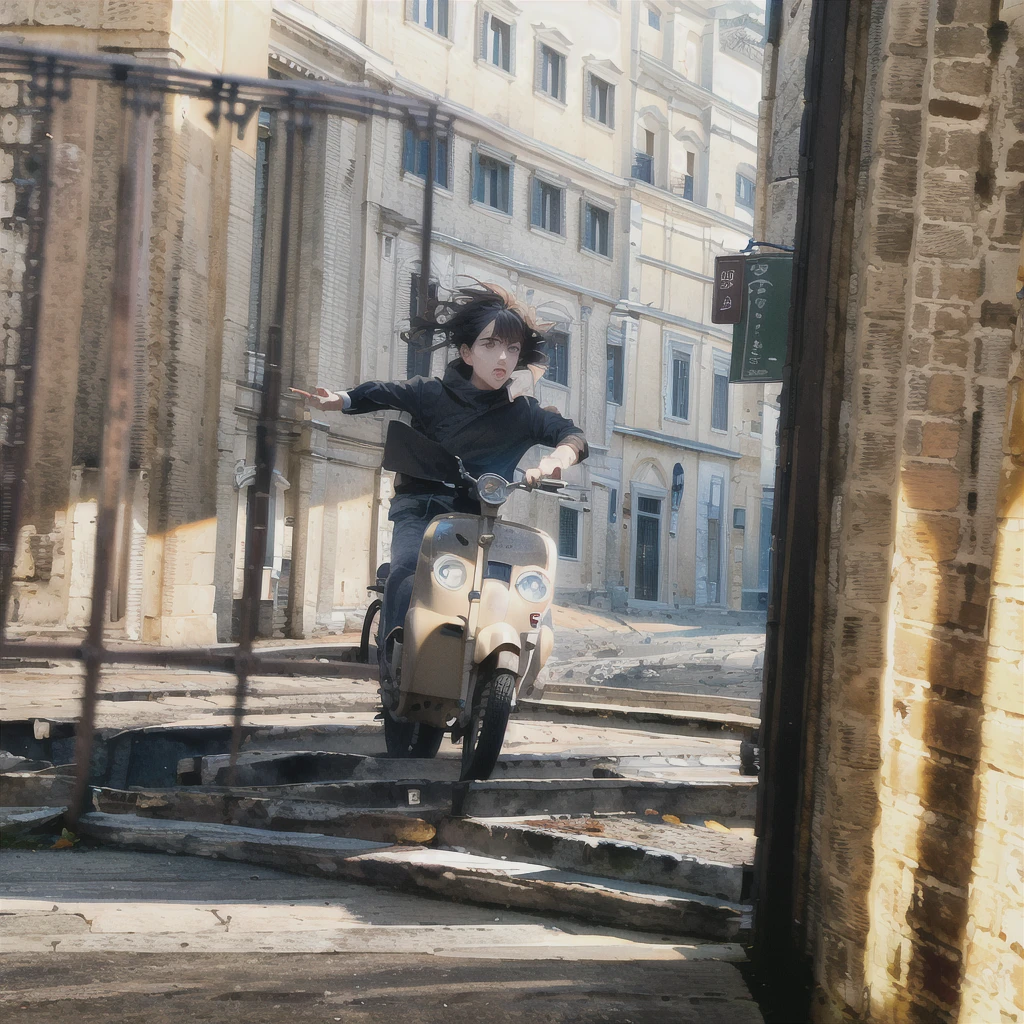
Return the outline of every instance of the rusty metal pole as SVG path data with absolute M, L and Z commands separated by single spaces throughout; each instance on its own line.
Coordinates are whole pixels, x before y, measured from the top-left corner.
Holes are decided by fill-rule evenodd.
M 288 262 L 291 228 L 291 211 L 295 156 L 296 116 L 305 116 L 292 111 L 287 117 L 279 251 L 273 320 L 268 329 L 266 356 L 259 417 L 256 430 L 255 479 L 248 493 L 246 519 L 245 559 L 241 605 L 239 643 L 235 666 L 236 682 L 229 767 L 229 784 L 234 784 L 236 766 L 241 744 L 243 719 L 249 677 L 252 670 L 252 647 L 258 632 L 260 600 L 267 546 L 271 491 L 277 451 L 277 424 L 282 386 L 281 369 L 288 280 Z
M 148 255 L 146 223 L 153 137 L 153 109 L 136 93 L 125 101 L 111 305 L 111 337 L 108 364 L 107 398 L 103 428 L 90 620 L 82 650 L 85 669 L 81 710 L 76 733 L 75 755 L 76 775 L 67 818 L 72 829 L 84 810 L 90 775 L 97 698 L 103 657 L 104 630 L 117 524 L 124 501 L 134 409 L 135 348 L 139 285 L 144 278 Z
M 427 121 L 428 145 L 428 157 L 425 172 L 425 183 L 422 214 L 420 257 L 420 271 L 418 285 L 417 307 L 420 316 L 430 316 L 433 312 L 430 300 L 429 283 L 430 279 L 434 189 L 437 147 L 436 126 L 437 110 L 436 106 L 431 106 Z

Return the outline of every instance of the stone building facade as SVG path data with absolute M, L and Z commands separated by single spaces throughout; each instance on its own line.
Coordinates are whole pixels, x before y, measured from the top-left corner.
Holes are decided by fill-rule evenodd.
M 793 359 L 793 392 L 782 400 L 783 467 L 809 449 L 792 428 L 800 414 L 790 404 L 821 395 L 821 461 L 801 471 L 815 477 L 816 502 L 799 510 L 803 544 L 816 528 L 811 601 L 791 628 L 808 634 L 801 647 L 781 626 L 775 670 L 769 641 L 760 862 L 784 891 L 773 937 L 783 959 L 792 950 L 806 956 L 813 972 L 812 1020 L 1008 1022 L 1024 1018 L 1024 778 L 1024 417 L 1021 361 L 1022 233 L 1024 221 L 1024 5 L 1014 0 L 892 0 L 888 3 L 815 4 L 785 0 L 770 12 L 765 68 L 760 190 L 768 235 L 815 245 L 809 214 L 818 195 L 829 241 L 804 258 L 830 264 L 819 293 L 822 331 L 810 341 L 825 353 L 819 382 L 800 382 L 800 356 Z M 814 180 L 826 163 L 814 142 L 828 131 L 808 126 L 803 102 L 818 103 L 831 80 L 837 121 L 836 174 Z M 792 764 L 779 746 L 787 706 L 803 721 Z M 791 779 L 793 829 L 782 834 L 783 778 Z M 793 614 L 795 597 L 782 591 L 769 618 Z M 785 669 L 788 649 L 802 652 Z
M 589 462 L 573 470 L 562 501 L 519 495 L 512 510 L 560 538 L 559 590 L 605 600 L 613 587 L 642 606 L 706 603 L 737 607 L 757 582 L 763 415 L 722 378 L 729 337 L 708 322 L 713 255 L 742 248 L 750 234 L 763 6 L 746 0 L 720 4 L 434 0 L 371 4 L 300 0 L 246 3 L 163 0 L 134 4 L 26 0 L 3 10 L 10 37 L 41 45 L 132 53 L 186 67 L 348 83 L 434 99 L 454 124 L 439 142 L 430 281 L 446 291 L 471 278 L 500 282 L 555 326 L 552 367 L 535 391 L 539 400 L 574 418 L 593 441 Z M 157 124 L 149 308 L 139 314 L 148 349 L 142 418 L 110 627 L 130 637 L 169 643 L 205 643 L 232 637 L 240 594 L 246 498 L 254 473 L 254 430 L 280 230 L 283 148 L 277 119 L 266 111 L 239 141 L 213 130 L 198 102 L 170 103 Z M 442 372 L 444 353 L 413 353 L 401 339 L 418 279 L 425 151 L 397 119 L 319 119 L 298 145 L 284 376 L 299 387 Z M 50 273 L 71 284 L 44 316 L 39 461 L 16 566 L 13 616 L 25 628 L 77 627 L 87 621 L 112 235 L 118 117 L 112 98 L 85 86 L 57 117 L 60 216 L 50 223 Z M 285 395 L 264 586 L 262 631 L 299 637 L 343 627 L 366 603 L 366 585 L 389 551 L 388 478 L 379 467 L 386 418 L 312 414 Z M 745 511 L 747 531 L 733 527 L 735 507 Z M 686 363 L 685 395 L 673 374 Z

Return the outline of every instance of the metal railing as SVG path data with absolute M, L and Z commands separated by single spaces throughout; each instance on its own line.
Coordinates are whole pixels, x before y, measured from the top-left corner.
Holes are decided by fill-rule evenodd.
M 0 658 L 51 659 L 81 661 L 85 672 L 75 751 L 76 782 L 68 815 L 73 823 L 83 811 L 88 791 L 100 677 L 104 666 L 121 664 L 215 670 L 235 675 L 231 753 L 232 768 L 238 757 L 249 680 L 255 675 L 356 676 L 354 666 L 260 656 L 252 647 L 258 630 L 260 582 L 265 559 L 282 381 L 282 328 L 289 310 L 288 272 L 297 136 L 309 129 L 313 115 L 398 118 L 432 138 L 448 125 L 434 104 L 415 98 L 319 81 L 264 80 L 146 64 L 125 56 L 96 56 L 0 45 L 0 77 L 18 83 L 24 111 L 31 115 L 33 176 L 14 182 L 20 193 L 16 205 L 29 224 L 17 358 L 2 369 L 13 382 L 13 399 L 7 404 L 0 468 L 2 511 L 0 538 Z M 261 109 L 273 110 L 284 124 L 284 170 L 278 256 L 270 322 L 254 382 L 261 392 L 255 434 L 256 476 L 248 498 L 239 639 L 236 645 L 214 648 L 175 648 L 134 645 L 105 646 L 105 616 L 118 520 L 129 471 L 129 445 L 136 405 L 133 365 L 139 282 L 147 279 L 146 199 L 154 176 L 152 155 L 155 122 L 167 95 L 187 96 L 210 104 L 206 118 L 215 131 L 229 124 L 242 139 L 250 122 Z M 80 643 L 10 642 L 6 628 L 28 465 L 27 452 L 32 432 L 47 221 L 52 211 L 50 118 L 57 104 L 68 101 L 77 80 L 100 81 L 121 91 L 123 141 L 119 159 L 106 400 L 102 433 L 90 617 L 85 637 Z M 431 160 L 423 195 L 420 265 L 429 268 L 433 196 Z

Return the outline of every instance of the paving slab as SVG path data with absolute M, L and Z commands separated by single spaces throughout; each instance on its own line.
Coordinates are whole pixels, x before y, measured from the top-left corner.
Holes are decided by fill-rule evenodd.
M 656 710 L 670 710 L 688 712 L 709 712 L 713 714 L 731 714 L 752 718 L 758 718 L 760 699 L 736 697 L 729 695 L 690 693 L 672 690 L 649 690 L 559 682 L 551 682 L 544 687 L 541 699 L 550 702 L 568 701 L 579 703 L 593 703 Z
M 680 892 L 673 889 L 561 871 L 533 863 L 517 862 L 417 847 L 384 847 L 355 840 L 308 834 L 269 832 L 223 825 L 151 820 L 130 815 L 85 814 L 78 825 L 81 835 L 121 848 L 239 860 L 290 871 L 429 893 L 474 903 L 560 913 L 616 927 L 731 941 L 742 939 L 750 926 L 748 908 L 734 902 Z
M 546 717 L 558 715 L 588 715 L 646 725 L 667 724 L 683 730 L 694 729 L 703 732 L 724 733 L 741 739 L 760 726 L 760 719 L 746 714 L 670 708 L 652 708 L 606 703 L 595 700 L 584 700 L 585 694 L 571 700 L 560 697 L 549 698 L 546 694 L 539 699 L 525 699 L 520 702 L 521 710 L 525 713 Z
M 60 821 L 67 810 L 67 806 L 51 807 L 14 807 L 0 807 L 0 834 L 6 839 L 11 839 Z

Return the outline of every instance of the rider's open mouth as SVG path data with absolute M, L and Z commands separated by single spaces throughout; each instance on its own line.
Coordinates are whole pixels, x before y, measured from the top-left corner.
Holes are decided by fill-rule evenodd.
M 502 369 L 496 369 L 494 372 L 496 376 L 500 379 L 506 376 L 506 371 Z

